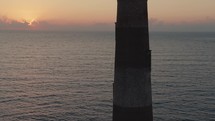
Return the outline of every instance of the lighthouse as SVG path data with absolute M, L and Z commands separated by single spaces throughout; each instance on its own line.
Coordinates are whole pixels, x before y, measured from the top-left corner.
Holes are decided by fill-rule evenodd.
M 115 60 L 115 64 L 113 90 L 113 121 L 153 121 L 152 103 L 151 82 L 151 51 L 149 47 L 149 42 L 148 19 L 147 0 L 117 0 L 117 18 L 115 34 L 116 41 Z

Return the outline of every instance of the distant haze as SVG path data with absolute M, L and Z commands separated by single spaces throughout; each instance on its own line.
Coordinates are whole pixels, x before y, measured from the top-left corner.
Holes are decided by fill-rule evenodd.
M 116 12 L 117 0 L 1 0 L 0 9 L 0 30 L 100 30 L 109 31 L 114 30 L 114 25 L 116 16 Z M 150 31 L 215 31 L 215 18 L 214 14 L 215 8 L 214 9 L 215 1 L 213 0 L 159 0 L 148 0 L 149 5 L 149 9 Z

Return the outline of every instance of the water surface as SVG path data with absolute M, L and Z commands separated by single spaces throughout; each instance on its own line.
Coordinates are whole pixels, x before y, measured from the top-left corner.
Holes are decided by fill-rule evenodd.
M 111 121 L 112 117 L 112 91 L 114 58 L 114 49 L 115 45 L 113 32 L 31 32 L 25 31 L 21 32 L 13 31 L 9 31 L 5 32 L 1 31 L 0 36 L 0 120 L 5 121 L 76 121 Z M 150 38 L 152 53 L 152 79 L 153 95 L 154 117 L 155 121 L 215 121 L 215 87 L 215 33 L 151 33 Z

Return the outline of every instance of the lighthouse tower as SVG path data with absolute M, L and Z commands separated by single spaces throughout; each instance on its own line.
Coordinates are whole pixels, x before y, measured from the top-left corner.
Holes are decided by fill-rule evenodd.
M 113 90 L 113 121 L 153 121 L 152 105 L 151 82 L 151 52 L 149 48 L 149 42 L 148 21 L 147 0 L 117 0 L 118 4 L 117 9 L 116 36 L 116 43 L 115 68 Z

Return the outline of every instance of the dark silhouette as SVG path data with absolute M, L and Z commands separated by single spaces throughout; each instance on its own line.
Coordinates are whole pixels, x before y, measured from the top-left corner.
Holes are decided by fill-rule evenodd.
M 116 29 L 116 46 L 115 69 L 115 74 L 113 88 L 113 121 L 153 121 L 152 105 L 151 84 L 151 52 L 149 49 L 149 44 L 148 21 L 147 0 L 118 0 L 117 16 Z

